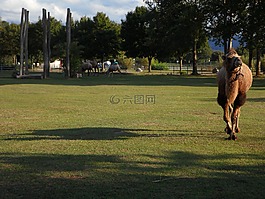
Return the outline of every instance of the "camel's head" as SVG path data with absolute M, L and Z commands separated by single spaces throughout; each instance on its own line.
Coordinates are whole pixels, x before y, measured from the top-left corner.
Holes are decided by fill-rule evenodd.
M 222 58 L 224 61 L 224 66 L 226 69 L 226 70 L 231 72 L 234 71 L 238 71 L 242 65 L 243 63 L 240 57 L 234 49 L 230 49 L 228 53 L 226 55 L 222 56 Z

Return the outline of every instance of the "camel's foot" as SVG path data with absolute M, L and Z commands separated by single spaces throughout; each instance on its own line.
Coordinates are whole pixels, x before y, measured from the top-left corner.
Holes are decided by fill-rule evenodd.
M 226 133 L 230 135 L 232 132 L 232 130 L 227 126 L 224 130 Z
M 231 137 L 231 135 L 226 139 L 228 140 L 232 140 L 236 141 L 238 139 L 236 135 L 234 133 Z
M 230 135 L 232 132 L 232 130 L 227 126 L 224 130 L 226 133 Z M 239 133 L 240 132 L 240 128 L 235 128 L 235 133 Z
M 232 136 L 232 140 L 236 141 L 238 139 L 236 135 L 234 133 Z

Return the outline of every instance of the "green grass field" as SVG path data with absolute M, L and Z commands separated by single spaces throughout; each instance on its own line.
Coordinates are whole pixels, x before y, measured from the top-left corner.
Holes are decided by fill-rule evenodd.
M 242 107 L 240 122 L 241 131 L 236 142 L 225 140 L 228 136 L 224 133 L 225 124 L 222 119 L 222 109 L 216 103 L 217 90 L 215 77 L 186 77 L 159 75 L 114 75 L 113 79 L 102 76 L 66 80 L 60 75 L 53 74 L 50 79 L 36 80 L 0 78 L 0 198 L 137 198 L 265 198 L 265 174 L 265 79 L 255 79 L 252 87 L 248 94 L 248 102 Z

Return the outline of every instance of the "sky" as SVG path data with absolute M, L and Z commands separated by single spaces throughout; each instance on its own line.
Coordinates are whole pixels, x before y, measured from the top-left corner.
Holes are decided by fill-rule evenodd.
M 120 23 L 121 19 L 125 19 L 128 12 L 135 10 L 136 6 L 140 6 L 145 5 L 143 0 L 0 0 L 0 15 L 1 19 L 10 23 L 20 23 L 21 13 L 22 8 L 28 9 L 29 13 L 29 20 L 33 23 L 37 22 L 42 15 L 42 9 L 45 8 L 49 12 L 52 17 L 65 23 L 66 20 L 67 8 L 70 8 L 74 20 L 80 20 L 81 17 L 86 16 L 92 18 L 99 12 L 103 12 L 113 21 Z

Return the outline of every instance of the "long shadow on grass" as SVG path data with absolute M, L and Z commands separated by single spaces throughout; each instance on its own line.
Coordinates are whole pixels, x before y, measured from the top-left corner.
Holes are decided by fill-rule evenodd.
M 248 98 L 247 100 L 251 101 L 252 102 L 265 102 L 265 98 Z
M 264 155 L 242 154 L 219 154 L 215 155 L 211 153 L 208 155 L 182 151 L 163 152 L 163 155 L 137 154 L 133 153 L 129 155 L 122 154 L 118 155 L 64 155 L 34 154 L 0 153 L 1 168 L 0 173 L 0 198 L 229 198 L 260 198 L 263 194 L 263 189 L 265 185 Z
M 21 84 L 35 84 L 54 85 L 77 86 L 86 86 L 109 85 L 117 85 L 140 86 L 172 86 L 176 85 L 185 86 L 216 87 L 216 81 L 214 77 L 192 76 L 178 76 L 156 75 L 133 75 L 125 74 L 123 75 L 116 75 L 113 77 L 107 77 L 102 75 L 95 77 L 85 77 L 81 79 L 71 78 L 73 79 L 65 79 L 60 76 L 42 80 L 34 79 L 20 79 L 4 78 L 0 78 L 0 85 Z
M 177 85 L 182 86 L 187 86 L 210 87 L 217 87 L 216 78 L 215 76 L 183 76 L 153 75 L 136 75 L 130 74 L 114 75 L 114 77 L 109 77 L 109 78 L 102 74 L 98 76 L 94 76 L 86 77 L 80 79 L 72 78 L 66 79 L 60 74 L 52 74 L 50 78 L 41 80 L 37 79 L 25 79 L 3 78 L 0 77 L 0 85 L 25 84 L 35 84 L 54 85 L 77 86 L 86 86 L 109 85 L 117 85 L 140 86 L 173 86 Z M 265 83 L 264 78 L 254 78 L 253 84 L 251 89 L 256 90 L 265 90 Z
M 90 127 L 88 128 L 83 128 L 63 129 L 41 130 L 35 130 L 29 133 L 9 134 L 7 138 L 4 138 L 4 140 L 20 140 L 24 141 L 39 140 L 122 140 L 131 138 L 136 137 L 193 137 L 200 137 L 202 136 L 207 137 L 219 132 L 197 132 L 199 131 L 194 132 L 178 129 L 171 129 L 173 130 L 165 129 L 124 129 L 120 128 L 100 127 Z

